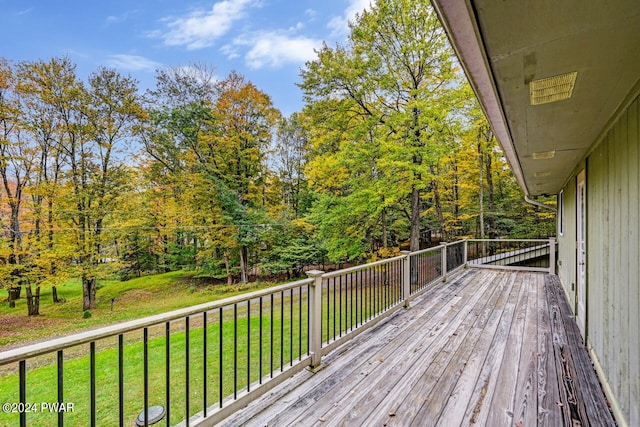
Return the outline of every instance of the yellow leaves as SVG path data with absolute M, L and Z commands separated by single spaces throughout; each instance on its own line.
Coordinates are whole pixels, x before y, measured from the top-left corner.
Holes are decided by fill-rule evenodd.
M 318 225 L 310 223 L 306 218 L 296 218 L 291 221 L 291 222 L 294 227 L 301 228 L 306 234 L 311 235 L 318 229 Z
M 309 162 L 305 170 L 309 183 L 310 187 L 319 191 L 335 192 L 342 188 L 349 179 L 349 170 L 342 164 L 342 160 L 337 155 L 326 154 L 326 155 L 317 157 Z

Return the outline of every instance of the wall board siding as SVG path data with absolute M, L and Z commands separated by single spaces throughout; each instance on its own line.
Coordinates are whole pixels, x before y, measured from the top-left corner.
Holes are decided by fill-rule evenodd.
M 614 396 L 615 403 L 624 418 L 621 422 L 628 425 L 640 425 L 640 317 L 638 313 L 640 305 L 640 171 L 640 106 L 637 98 L 622 115 L 587 159 L 587 339 L 605 375 L 605 380 Z M 575 180 L 570 180 L 564 190 L 566 223 L 564 236 L 559 236 L 561 265 L 558 272 L 570 298 L 571 283 L 575 283 L 576 266 L 575 261 L 575 226 L 571 224 L 575 217 Z
M 640 340 L 638 336 L 640 332 L 640 249 L 640 196 L 629 200 L 629 226 L 628 231 L 629 253 L 628 274 L 629 280 L 629 292 L 628 299 L 630 307 L 629 316 L 629 324 L 630 344 L 627 348 L 629 365 L 630 425 L 640 425 Z M 636 100 L 628 110 L 628 134 L 629 150 L 627 159 L 629 174 L 629 194 L 640 195 L 640 101 Z

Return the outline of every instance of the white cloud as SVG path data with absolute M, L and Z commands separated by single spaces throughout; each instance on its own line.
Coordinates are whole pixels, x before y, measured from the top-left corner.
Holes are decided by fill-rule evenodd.
M 314 21 L 318 14 L 319 13 L 315 10 L 310 8 L 305 11 L 305 15 L 312 21 Z
M 259 69 L 267 67 L 276 68 L 289 63 L 300 64 L 316 58 L 315 49 L 320 48 L 323 41 L 301 36 L 294 36 L 290 35 L 291 30 L 287 32 L 278 31 L 266 32 L 260 33 L 245 39 L 237 39 L 234 43 L 237 45 L 242 45 L 251 46 L 245 56 L 245 60 L 248 66 L 253 69 Z
M 162 64 L 141 56 L 124 54 L 116 54 L 110 56 L 107 62 L 108 65 L 120 70 L 137 71 L 153 71 L 163 66 Z
M 16 16 L 20 16 L 29 14 L 35 9 L 32 7 L 25 9 L 19 11 L 15 13 Z
M 105 22 L 108 24 L 112 24 L 124 22 L 130 19 L 132 16 L 137 15 L 140 13 L 138 10 L 130 10 L 132 11 L 127 11 L 119 15 L 111 15 L 106 17 Z
M 342 16 L 337 16 L 330 20 L 327 26 L 331 31 L 331 37 L 337 39 L 346 37 L 349 33 L 349 22 L 354 20 L 357 14 L 361 14 L 365 10 L 369 10 L 370 6 L 375 3 L 375 0 L 350 0 L 350 3 Z
M 185 17 L 173 18 L 169 18 L 165 19 L 168 28 L 166 32 L 156 31 L 150 35 L 164 39 L 164 44 L 172 46 L 185 46 L 190 50 L 203 48 L 213 45 L 216 40 L 230 31 L 234 22 L 243 17 L 245 9 L 253 3 L 253 0 L 225 0 L 217 3 L 208 11 L 195 11 Z

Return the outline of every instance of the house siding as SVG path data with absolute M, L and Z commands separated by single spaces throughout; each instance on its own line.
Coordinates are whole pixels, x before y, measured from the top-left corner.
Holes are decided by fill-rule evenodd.
M 638 97 L 634 102 L 624 111 L 586 160 L 587 214 L 587 343 L 601 370 L 616 408 L 624 419 L 618 421 L 633 426 L 640 425 L 640 250 L 640 176 L 639 172 L 640 164 L 640 110 Z M 564 192 L 566 222 L 564 236 L 559 237 L 559 257 L 560 263 L 558 272 L 569 297 L 574 299 L 576 294 L 571 292 L 571 284 L 575 283 L 576 265 L 575 242 L 575 177 L 567 183 Z

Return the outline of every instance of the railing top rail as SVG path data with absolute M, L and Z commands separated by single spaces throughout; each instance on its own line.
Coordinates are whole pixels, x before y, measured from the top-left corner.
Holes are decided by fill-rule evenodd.
M 450 246 L 460 244 L 462 244 L 468 241 L 470 239 L 462 239 L 460 240 L 446 243 L 446 246 Z
M 435 251 L 439 250 L 446 247 L 446 245 L 443 244 L 429 248 L 423 249 L 424 250 L 415 251 L 408 254 L 411 256 L 416 255 L 420 255 L 428 252 Z
M 331 272 L 325 273 L 322 275 L 322 279 L 335 277 L 352 272 L 358 271 L 369 268 L 377 266 L 391 263 L 398 260 L 405 259 L 407 255 L 402 255 L 390 258 L 366 264 L 347 268 Z
M 11 363 L 31 358 L 71 347 L 114 336 L 151 326 L 157 325 L 210 311 L 236 303 L 239 303 L 295 288 L 314 283 L 313 279 L 309 278 L 298 281 L 272 287 L 261 290 L 172 311 L 160 314 L 74 334 L 1 352 L 0 353 L 0 366 Z
M 537 242 L 541 242 L 548 243 L 550 239 L 468 239 L 469 242 L 530 242 L 534 243 Z
M 438 250 L 448 246 L 459 245 L 457 244 L 462 244 L 468 241 L 470 239 L 463 239 L 452 242 L 445 242 L 437 246 L 432 247 L 410 253 L 409 255 L 419 255 L 427 252 L 432 251 Z

